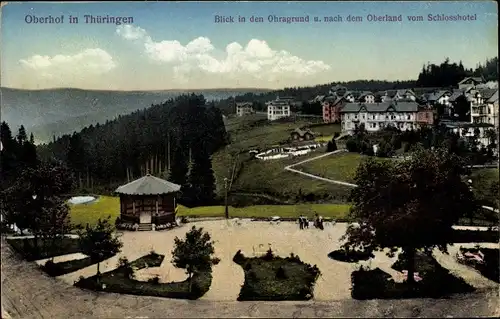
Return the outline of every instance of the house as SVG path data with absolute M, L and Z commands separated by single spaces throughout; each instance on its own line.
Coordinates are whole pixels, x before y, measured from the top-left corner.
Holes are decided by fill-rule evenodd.
M 479 89 L 473 91 L 470 96 L 471 104 L 471 123 L 485 123 L 494 124 L 497 113 L 494 106 L 494 94 L 499 91 L 495 89 Z M 486 102 L 491 99 L 491 104 Z
M 341 127 L 343 133 L 352 133 L 359 125 L 363 123 L 367 131 L 372 132 L 377 131 L 387 126 L 394 126 L 402 130 L 418 129 L 417 114 L 420 106 L 415 102 L 404 102 L 390 101 L 392 102 L 372 103 L 348 103 L 341 109 Z
M 499 127 L 499 118 L 500 114 L 499 107 L 499 91 L 497 88 L 492 96 L 490 97 L 485 101 L 487 108 L 488 118 L 487 123 L 489 124 L 493 124 L 495 128 L 495 129 L 498 133 Z
M 438 90 L 431 93 L 428 93 L 424 94 L 424 98 L 426 102 L 430 105 L 436 105 L 438 104 L 443 105 L 448 108 L 450 104 L 449 99 L 452 95 L 452 92 L 451 92 L 447 90 Z
M 358 102 L 363 103 L 375 103 L 375 96 L 372 92 L 366 91 L 365 91 L 361 93 L 358 98 Z
M 458 88 L 460 89 L 470 87 L 474 87 L 479 84 L 482 84 L 486 82 L 484 78 L 482 77 L 467 77 L 458 83 Z
M 291 136 L 292 140 L 300 141 L 307 140 L 313 140 L 315 136 L 315 134 L 311 131 L 309 129 L 303 130 L 299 128 L 296 128 L 295 130 L 291 132 Z
M 398 98 L 398 100 L 402 100 L 415 101 L 416 99 L 416 94 L 410 89 L 405 89 L 401 90 L 397 90 L 396 95 Z
M 442 121 L 441 123 L 448 129 L 455 133 L 460 137 L 466 140 L 466 141 L 470 141 L 473 137 L 476 137 L 479 143 L 479 147 L 487 147 L 491 142 L 488 137 L 487 131 L 495 128 L 494 127 L 493 124 L 483 123 L 475 123 L 452 121 Z
M 343 97 L 344 96 L 340 97 L 336 95 L 333 95 L 326 98 L 325 99 L 322 104 L 323 110 L 323 119 L 324 123 L 335 123 L 340 121 L 340 111 L 344 105 L 349 102 Z
M 420 127 L 425 126 L 429 126 L 434 124 L 434 116 L 435 116 L 434 112 L 431 107 L 425 106 L 419 106 L 417 111 L 416 120 L 417 123 Z
M 276 100 L 268 102 L 267 105 L 267 117 L 269 121 L 273 121 L 282 118 L 290 117 L 291 113 L 291 109 L 290 106 L 293 101 L 293 98 L 281 98 L 278 96 Z
M 237 102 L 236 105 L 236 112 L 237 116 L 242 116 L 255 113 L 253 108 L 253 104 L 250 102 Z

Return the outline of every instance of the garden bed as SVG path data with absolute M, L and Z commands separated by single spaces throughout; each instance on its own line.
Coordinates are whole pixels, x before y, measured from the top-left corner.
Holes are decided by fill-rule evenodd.
M 259 257 L 247 258 L 239 250 L 232 260 L 242 267 L 245 273 L 245 281 L 239 294 L 238 301 L 260 301 L 265 300 L 270 301 L 293 300 L 310 300 L 313 296 L 313 290 L 315 282 L 320 274 L 319 270 L 316 266 L 312 266 L 301 261 L 299 257 L 293 255 L 285 258 L 274 256 L 270 249 L 266 255 Z
M 115 255 L 109 255 L 111 256 L 104 257 L 98 261 L 97 260 L 93 260 L 89 257 L 87 257 L 80 259 L 71 260 L 63 262 L 59 262 L 55 263 L 50 260 L 40 267 L 44 271 L 50 276 L 54 277 L 63 275 L 74 272 L 98 263 L 110 258 Z
M 476 290 L 460 278 L 455 277 L 447 270 L 440 266 L 438 262 L 431 256 L 422 252 L 417 252 L 415 258 L 415 270 L 423 279 L 412 286 L 405 282 L 401 283 L 395 282 L 390 275 L 379 269 L 369 270 L 362 268 L 353 272 L 351 276 L 352 286 L 352 290 L 351 294 L 354 299 L 393 299 L 416 298 L 439 298 L 456 293 L 468 293 Z M 398 260 L 393 264 L 392 268 L 400 272 L 407 268 L 405 258 L 402 253 Z
M 340 249 L 341 250 L 335 250 L 328 254 L 328 257 L 334 260 L 339 261 L 351 263 L 354 262 L 365 261 L 369 259 L 374 257 L 374 255 L 373 254 L 369 252 L 359 251 L 354 250 L 348 251 Z
M 38 249 L 34 248 L 34 239 L 32 238 L 7 239 L 7 243 L 19 254 L 25 259 L 29 261 L 33 261 L 58 256 L 82 252 L 81 248 L 79 246 L 79 239 L 77 238 L 64 237 L 56 239 L 54 247 L 50 247 L 50 239 L 43 240 L 41 239 L 38 240 Z
M 479 272 L 485 277 L 500 284 L 500 269 L 499 260 L 500 258 L 499 253 L 499 249 L 485 248 L 460 248 L 460 251 L 463 253 L 467 252 L 476 253 L 480 250 L 484 256 L 484 263 L 482 264 L 473 262 L 463 261 L 463 263 L 475 269 Z
M 139 281 L 129 277 L 126 267 L 118 267 L 117 269 L 101 274 L 98 279 L 97 275 L 87 278 L 81 278 L 74 286 L 86 289 L 124 294 L 148 296 L 182 299 L 197 299 L 204 295 L 210 288 L 212 277 L 211 270 L 193 274 L 191 291 L 189 291 L 189 281 L 187 280 L 181 282 L 161 283 L 153 278 L 148 281 Z M 159 267 L 164 259 L 164 255 L 160 255 L 155 253 L 151 253 L 130 263 L 130 266 L 137 270 L 149 267 Z

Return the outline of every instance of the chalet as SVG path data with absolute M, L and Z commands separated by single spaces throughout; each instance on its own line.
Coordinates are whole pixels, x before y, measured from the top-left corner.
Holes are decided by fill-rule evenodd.
M 467 77 L 458 83 L 458 88 L 460 89 L 470 87 L 474 87 L 479 84 L 482 84 L 486 82 L 483 77 Z
M 267 117 L 269 121 L 273 121 L 282 118 L 290 117 L 291 113 L 291 105 L 294 101 L 294 98 L 289 97 L 285 97 L 281 98 L 278 96 L 276 100 L 267 103 Z
M 296 128 L 295 130 L 291 132 L 291 136 L 292 140 L 298 141 L 309 140 L 313 140 L 315 136 L 315 134 L 311 131 L 309 129 L 303 130 L 299 128 Z
M 180 190 L 181 186 L 148 174 L 147 175 L 129 183 L 119 187 L 114 191 L 120 196 L 120 218 L 123 223 L 138 224 L 140 230 L 152 230 L 152 224 L 163 224 L 175 222 L 177 204 L 176 197 Z
M 389 125 L 394 126 L 402 130 L 417 129 L 418 126 L 417 117 L 419 106 L 416 102 L 403 102 L 391 101 L 393 102 L 373 103 L 348 103 L 341 109 L 341 127 L 343 133 L 352 133 L 356 127 L 363 123 L 367 131 L 377 131 Z
M 251 114 L 255 113 L 254 109 L 253 108 L 253 104 L 250 102 L 237 102 L 236 105 L 236 112 L 237 116 L 242 116 Z

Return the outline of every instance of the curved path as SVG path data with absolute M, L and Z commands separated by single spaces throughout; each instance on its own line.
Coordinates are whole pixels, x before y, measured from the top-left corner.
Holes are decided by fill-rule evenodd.
M 500 315 L 497 292 L 487 292 L 457 296 L 447 299 L 374 300 L 370 301 L 344 300 L 321 302 L 247 302 L 225 301 L 216 302 L 203 300 L 189 301 L 137 296 L 89 292 L 69 285 L 62 280 L 51 278 L 39 270 L 36 265 L 19 259 L 12 251 L 3 238 L 1 244 L 2 311 L 12 318 L 111 318 L 194 317 L 315 317 L 413 317 L 417 316 L 434 317 L 451 317 L 488 316 Z

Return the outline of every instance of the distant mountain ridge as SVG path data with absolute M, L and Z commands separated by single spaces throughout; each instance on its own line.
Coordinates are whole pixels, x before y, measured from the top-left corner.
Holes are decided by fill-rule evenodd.
M 0 120 L 8 122 L 15 134 L 19 125 L 24 125 L 27 131 L 34 134 L 37 142 L 45 142 L 51 140 L 53 136 L 71 133 L 91 124 L 103 123 L 120 115 L 128 114 L 139 109 L 144 109 L 184 93 L 190 93 L 203 94 L 208 101 L 226 99 L 232 96 L 242 95 L 248 93 L 261 93 L 271 91 L 266 89 L 221 89 L 187 90 L 137 91 L 124 91 L 90 90 L 71 88 L 60 88 L 36 90 L 30 90 L 1 87 L 0 92 Z

